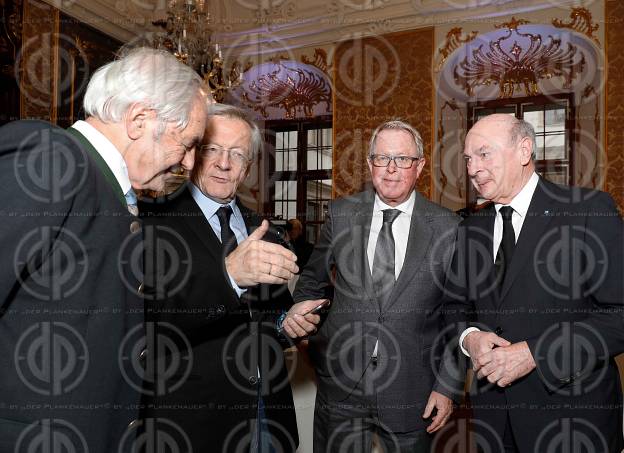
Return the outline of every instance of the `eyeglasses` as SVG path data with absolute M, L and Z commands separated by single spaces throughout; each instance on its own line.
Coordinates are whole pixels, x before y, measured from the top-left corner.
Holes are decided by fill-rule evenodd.
M 228 158 L 234 163 L 242 166 L 250 162 L 251 160 L 246 154 L 245 150 L 238 148 L 234 148 L 228 149 L 212 144 L 207 145 L 203 145 L 200 150 L 202 156 L 209 159 L 213 159 L 221 155 L 221 153 L 225 152 L 228 154 Z
M 409 156 L 391 156 L 380 154 L 373 154 L 369 156 L 369 159 L 375 167 L 387 167 L 393 160 L 397 168 L 406 169 L 411 168 L 414 162 L 421 160 L 421 158 Z

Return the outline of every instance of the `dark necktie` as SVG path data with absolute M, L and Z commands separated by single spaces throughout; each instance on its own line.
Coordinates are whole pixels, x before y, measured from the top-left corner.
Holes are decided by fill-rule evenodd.
M 512 220 L 513 208 L 509 206 L 504 206 L 499 209 L 503 220 L 503 231 L 502 238 L 496 257 L 495 264 L 498 284 L 500 289 L 504 281 L 505 276 L 512 258 L 515 247 L 515 233 L 513 227 Z
M 228 204 L 228 206 L 223 206 L 218 209 L 216 213 L 219 219 L 221 230 L 221 240 L 224 252 L 224 256 L 227 256 L 236 248 L 237 244 L 236 237 L 230 226 L 230 219 L 232 212 L 231 208 Z
M 383 224 L 378 237 L 375 249 L 372 272 L 373 283 L 378 297 L 382 304 L 387 300 L 393 288 L 395 281 L 395 245 L 392 230 L 392 224 L 402 211 L 395 209 L 387 209 L 383 211 Z

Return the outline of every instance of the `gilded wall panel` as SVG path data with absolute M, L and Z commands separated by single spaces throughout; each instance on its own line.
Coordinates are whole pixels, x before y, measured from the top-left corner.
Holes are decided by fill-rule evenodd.
M 606 30 L 608 75 L 606 91 L 606 128 L 607 142 L 606 151 L 608 163 L 605 184 L 605 190 L 613 196 L 618 204 L 620 211 L 624 213 L 624 129 L 622 125 L 624 121 L 624 78 L 621 74 L 624 67 L 624 24 L 624 2 L 617 0 L 607 0 L 606 5 Z
M 16 63 L 19 67 L 20 105 L 20 115 L 22 119 L 33 118 L 56 121 L 57 112 L 57 77 L 58 63 L 56 50 L 58 43 L 59 11 L 50 5 L 37 0 L 25 0 L 23 8 L 22 49 L 18 54 Z
M 413 31 L 361 38 L 357 37 L 338 43 L 334 57 L 333 70 L 334 88 L 334 197 L 349 195 L 362 190 L 370 179 L 366 161 L 368 142 L 373 129 L 383 121 L 400 118 L 414 125 L 422 135 L 427 163 L 419 180 L 418 190 L 426 197 L 430 197 L 431 174 L 430 170 L 432 138 L 432 73 L 433 29 L 422 29 Z

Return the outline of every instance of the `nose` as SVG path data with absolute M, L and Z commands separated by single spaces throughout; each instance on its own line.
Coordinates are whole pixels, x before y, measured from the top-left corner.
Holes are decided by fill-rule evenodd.
M 226 150 L 221 150 L 218 155 L 217 157 L 216 164 L 219 168 L 223 170 L 227 170 L 229 169 L 231 165 L 229 152 Z
M 390 173 L 392 173 L 396 172 L 398 168 L 394 159 L 391 159 L 386 168 L 386 171 Z
M 190 150 L 192 151 L 185 152 L 185 153 L 180 164 L 186 171 L 189 171 L 193 169 L 195 158 L 195 149 Z
M 479 169 L 479 167 L 476 162 L 475 159 L 468 159 L 470 160 L 466 160 L 466 164 L 467 172 L 469 177 L 473 177 L 478 173 Z

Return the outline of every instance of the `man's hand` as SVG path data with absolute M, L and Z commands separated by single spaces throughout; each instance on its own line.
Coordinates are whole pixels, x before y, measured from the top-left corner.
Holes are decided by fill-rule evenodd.
M 269 229 L 269 221 L 263 220 L 262 224 L 240 244 L 225 259 L 226 272 L 231 276 L 239 287 L 253 286 L 260 283 L 275 284 L 286 284 L 299 270 L 296 264 L 296 255 L 281 245 L 260 240 Z
M 480 366 L 478 364 L 477 359 L 484 354 L 489 352 L 497 346 L 501 347 L 508 346 L 511 344 L 510 342 L 492 332 L 476 331 L 472 331 L 463 339 L 463 346 L 469 353 L 473 366 L 475 372 L 479 371 Z
M 327 299 L 320 299 L 316 300 L 311 300 L 303 301 L 293 305 L 288 312 L 282 324 L 283 331 L 292 339 L 305 337 L 312 333 L 316 332 L 318 323 L 320 322 L 320 316 L 317 314 L 309 313 L 326 300 Z
M 530 351 L 527 342 L 523 341 L 506 347 L 500 347 L 493 350 L 480 356 L 476 359 L 479 367 L 479 371 L 477 375 L 479 379 L 486 377 L 491 383 L 495 383 L 499 386 L 504 387 L 509 385 L 516 380 L 526 375 L 536 368 L 536 364 Z
M 435 391 L 432 391 L 429 398 L 422 417 L 426 419 L 430 417 L 434 408 L 437 409 L 436 415 L 434 417 L 431 424 L 425 429 L 429 434 L 437 431 L 445 425 L 451 414 L 453 409 L 453 404 L 451 399 Z

